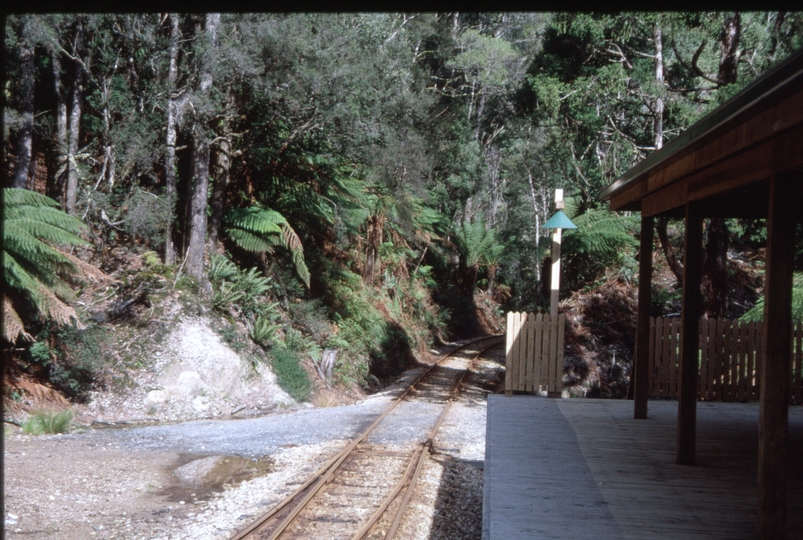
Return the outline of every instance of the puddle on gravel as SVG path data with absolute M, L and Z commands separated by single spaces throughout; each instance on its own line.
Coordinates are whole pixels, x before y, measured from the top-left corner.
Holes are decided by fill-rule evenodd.
M 233 485 L 265 475 L 273 470 L 273 462 L 269 457 L 256 460 L 237 456 L 225 455 L 205 456 L 201 457 L 190 454 L 181 454 L 180 459 L 181 464 L 172 471 L 179 482 L 162 490 L 160 494 L 167 496 L 168 501 L 175 502 L 184 501 L 189 504 L 197 500 L 203 500 L 207 498 L 213 493 L 223 491 L 225 485 Z

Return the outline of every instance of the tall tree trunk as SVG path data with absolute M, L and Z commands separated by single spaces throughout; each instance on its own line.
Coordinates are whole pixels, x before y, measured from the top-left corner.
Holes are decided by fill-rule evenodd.
M 225 201 L 226 190 L 230 177 L 231 153 L 231 140 L 225 135 L 220 140 L 216 156 L 215 177 L 210 202 L 210 212 L 208 230 L 208 242 L 210 250 L 215 250 L 218 248 L 219 236 L 219 232 L 221 228 Z
M 190 218 L 190 235 L 186 261 L 187 273 L 205 285 L 203 266 L 206 236 L 207 232 L 207 193 L 209 182 L 209 144 L 208 135 L 209 113 L 197 106 L 192 132 L 193 140 L 193 152 L 192 156 L 193 172 L 193 190 L 191 199 Z M 217 32 L 221 14 L 207 14 L 205 20 L 205 37 L 207 44 L 203 56 L 199 91 L 201 95 L 208 96 L 213 82 L 212 73 L 212 63 L 215 53 Z
M 73 85 L 71 90 L 69 124 L 68 159 L 68 172 L 65 202 L 65 208 L 68 213 L 74 214 L 77 201 L 79 174 L 77 167 L 76 157 L 79 147 L 79 142 L 83 85 L 83 67 L 79 62 L 73 61 Z M 75 23 L 74 27 L 75 33 L 73 47 L 73 55 L 78 57 L 81 45 L 83 32 L 82 22 L 80 18 Z
M 170 13 L 171 32 L 170 55 L 168 77 L 168 91 L 166 141 L 165 168 L 166 196 L 171 205 L 165 233 L 165 264 L 170 265 L 174 264 L 176 258 L 173 237 L 173 218 L 176 195 L 175 148 L 177 136 L 176 99 L 174 94 L 177 80 L 177 68 L 180 33 L 178 14 Z
M 655 227 L 661 246 L 670 269 L 681 284 L 683 281 L 683 266 L 678 259 L 674 249 L 669 240 L 667 230 L 668 218 L 660 217 L 656 219 Z
M 464 269 L 462 273 L 462 285 L 465 297 L 470 300 L 472 305 L 474 305 L 474 289 L 475 291 L 478 275 L 478 265 L 469 266 L 463 265 Z
M 706 303 L 705 308 L 705 316 L 711 318 L 720 318 L 725 316 L 727 289 L 727 257 L 729 232 L 724 218 L 714 218 L 708 221 L 705 260 L 703 264 L 702 288 Z M 737 12 L 725 19 L 722 33 L 720 37 L 720 59 L 718 77 L 720 84 L 731 84 L 736 82 L 738 77 L 739 47 L 741 35 L 741 15 Z
M 215 179 L 210 200 L 210 212 L 208 230 L 208 243 L 210 250 L 217 250 L 219 241 L 219 233 L 222 226 L 223 213 L 225 205 L 226 192 L 230 178 L 232 144 L 231 133 L 231 115 L 227 114 L 226 120 L 223 127 L 223 133 L 220 138 L 216 155 Z M 230 111 L 234 111 L 234 93 L 230 86 L 227 93 L 227 105 Z
M 740 55 L 739 46 L 741 34 L 741 22 L 740 13 L 736 12 L 732 16 L 725 19 L 723 26 L 723 31 L 720 38 L 720 59 L 718 75 L 718 82 L 721 84 L 730 84 L 736 82 L 738 73 L 738 64 Z
M 776 15 L 771 33 L 770 46 L 767 54 L 767 58 L 770 62 L 774 62 L 778 43 L 778 37 L 780 34 L 782 26 L 786 16 L 786 11 L 779 11 Z
M 190 229 L 189 242 L 185 264 L 189 275 L 202 282 L 203 274 L 204 251 L 207 226 L 207 192 L 209 180 L 209 143 L 206 131 L 206 122 L 201 120 L 197 119 L 193 126 L 192 135 L 193 139 L 192 150 L 193 189 L 191 198 L 190 219 Z
M 653 33 L 655 65 L 655 77 L 658 88 L 662 90 L 664 82 L 664 68 L 662 48 L 662 39 L 661 16 L 659 13 L 656 17 Z M 656 150 L 662 148 L 663 138 L 663 124 L 664 102 L 662 94 L 655 97 L 654 110 L 654 146 Z
M 497 267 L 497 265 L 488 265 L 488 276 L 487 280 L 488 280 L 487 293 L 490 297 L 493 293 L 493 290 L 495 282 L 495 278 Z
M 61 74 L 61 52 L 54 46 L 50 51 L 51 64 L 53 79 L 53 92 L 56 103 L 55 112 L 56 134 L 56 144 L 54 149 L 51 169 L 53 172 L 51 189 L 53 198 L 63 201 L 64 184 L 67 174 L 66 166 L 68 158 L 67 123 L 67 109 L 62 89 Z
M 366 236 L 367 249 L 366 250 L 366 263 L 364 269 L 363 277 L 364 283 L 373 286 L 375 282 L 375 274 L 376 266 L 379 256 L 379 248 L 382 242 L 384 235 L 384 224 L 387 217 L 380 215 L 373 215 L 368 218 L 368 226 Z
M 702 290 L 706 300 L 705 315 L 709 318 L 720 318 L 725 316 L 727 289 L 727 257 L 729 234 L 724 218 L 712 218 L 707 229 L 707 238 L 705 250 L 705 259 L 703 265 Z
M 21 125 L 17 135 L 16 148 L 16 160 L 12 182 L 12 187 L 19 188 L 26 188 L 31 170 L 33 139 L 34 85 L 35 72 L 34 63 L 34 53 L 33 46 L 26 37 L 25 26 L 26 21 L 23 16 L 23 21 L 17 29 L 18 41 L 20 48 L 21 74 Z

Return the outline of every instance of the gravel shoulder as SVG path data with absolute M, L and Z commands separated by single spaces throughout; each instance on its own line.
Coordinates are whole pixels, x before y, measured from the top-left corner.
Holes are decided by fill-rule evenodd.
M 93 537 L 115 539 L 225 539 L 259 513 L 277 503 L 387 407 L 397 388 L 390 388 L 354 404 L 336 407 L 299 408 L 242 420 L 210 420 L 123 429 L 89 429 L 82 433 L 33 437 L 19 433 L 9 425 L 5 438 L 5 537 L 77 540 Z M 436 453 L 426 466 L 401 530 L 404 538 L 480 538 L 483 471 L 485 427 L 485 387 L 502 378 L 501 353 L 498 347 L 481 366 L 470 389 L 452 408 L 434 442 Z M 404 429 L 383 442 L 390 445 L 404 443 Z M 408 372 L 398 384 L 416 375 Z

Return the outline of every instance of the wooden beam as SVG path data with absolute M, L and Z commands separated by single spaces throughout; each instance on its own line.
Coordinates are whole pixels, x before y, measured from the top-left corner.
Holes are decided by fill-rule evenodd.
M 633 366 L 633 372 L 631 376 L 634 382 L 634 419 L 646 419 L 648 414 L 647 404 L 649 393 L 649 342 L 652 268 L 654 228 L 654 218 L 642 216 L 639 258 L 639 279 L 636 350 Z
M 683 208 L 687 201 L 686 185 L 682 182 L 678 182 L 662 189 L 644 198 L 641 203 L 642 215 L 650 216 L 654 216 L 675 208 Z
M 701 286 L 703 250 L 702 245 L 702 219 L 695 205 L 687 203 L 685 223 L 686 233 L 684 255 L 684 266 L 681 325 L 680 333 L 681 344 L 678 414 L 677 465 L 693 465 L 695 461 L 696 433 L 696 410 L 698 387 L 698 380 L 699 322 L 702 310 Z
M 679 154 L 649 173 L 647 192 L 654 192 L 688 175 L 728 158 L 753 146 L 775 137 L 781 132 L 803 123 L 803 92 L 797 92 L 763 110 L 755 109 L 731 121 L 682 150 Z
M 799 172 L 796 178 L 783 178 L 779 175 L 774 176 L 770 183 L 769 212 L 767 222 L 767 262 L 765 278 L 765 299 L 764 314 L 765 328 L 772 329 L 772 336 L 767 335 L 762 341 L 763 357 L 762 375 L 760 383 L 760 407 L 758 473 L 758 537 L 763 540 L 782 540 L 786 538 L 788 409 L 791 365 L 791 337 L 792 325 L 791 310 L 796 222 L 800 201 L 800 187 L 803 176 Z

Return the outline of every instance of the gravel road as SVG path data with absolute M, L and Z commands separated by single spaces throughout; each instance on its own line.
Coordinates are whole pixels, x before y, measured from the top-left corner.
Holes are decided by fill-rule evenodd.
M 5 435 L 5 526 L 7 538 L 79 540 L 93 537 L 115 539 L 223 539 L 280 500 L 385 410 L 402 385 L 417 374 L 415 370 L 405 374 L 394 386 L 352 405 L 323 408 L 294 408 L 262 417 L 237 420 L 210 420 L 125 429 L 95 429 L 66 435 L 33 437 L 17 433 Z M 402 538 L 480 538 L 483 475 L 480 469 L 484 456 L 486 390 L 502 378 L 503 351 L 497 347 L 478 365 L 470 391 L 454 404 L 435 440 L 436 456 L 428 463 L 401 528 Z M 431 414 L 431 404 L 421 403 L 406 407 L 395 429 L 382 430 L 371 442 L 391 446 L 407 444 L 414 430 L 404 428 Z

